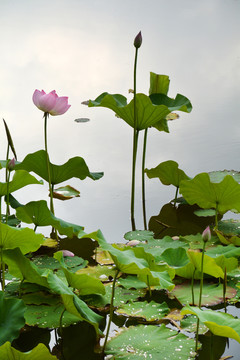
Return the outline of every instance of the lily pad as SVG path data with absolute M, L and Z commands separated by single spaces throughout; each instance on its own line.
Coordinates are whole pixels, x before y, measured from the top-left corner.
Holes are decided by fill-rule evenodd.
M 197 330 L 197 317 L 194 315 L 187 315 L 189 316 L 185 316 L 180 322 L 180 326 L 183 331 L 192 332 L 196 332 Z M 208 330 L 208 329 L 204 324 L 200 323 L 199 326 L 198 333 L 201 334 L 205 334 Z
M 148 241 L 154 239 L 154 233 L 152 231 L 142 230 L 137 230 L 133 231 L 130 231 L 124 234 L 124 238 L 129 241 L 135 240 L 142 241 Z
M 4 297 L 4 293 L 0 290 L 0 310 L 1 308 L 0 315 L 0 345 L 3 345 L 6 341 L 10 341 L 10 342 L 14 339 L 18 337 L 20 330 L 25 324 L 24 313 L 26 308 L 23 301 L 19 299 L 9 299 Z
M 37 345 L 34 349 L 29 352 L 25 353 L 23 353 L 19 351 L 12 347 L 10 342 L 6 342 L 5 344 L 0 347 L 0 358 L 8 360 L 57 360 L 57 357 L 50 354 L 48 349 L 45 345 L 41 344 Z
M 202 302 L 202 306 L 211 306 L 223 303 L 223 288 L 222 284 L 207 283 L 205 282 L 203 283 Z M 179 301 L 180 303 L 184 305 L 188 304 L 192 304 L 192 292 L 191 285 L 188 281 L 184 283 L 176 286 L 171 292 Z M 199 297 L 200 287 L 199 283 L 194 283 L 194 295 L 195 305 L 198 305 Z M 236 290 L 234 288 L 227 286 L 226 291 L 226 298 L 229 299 L 233 298 L 236 294 Z
M 166 302 L 159 304 L 153 301 L 152 300 L 149 304 L 147 301 L 141 302 L 132 302 L 132 301 L 119 307 L 116 311 L 117 314 L 127 316 L 131 318 L 140 319 L 144 320 L 148 322 L 159 322 L 159 320 L 169 313 L 169 309 L 166 303 Z
M 74 177 L 83 180 L 88 177 L 94 180 L 98 180 L 103 176 L 103 172 L 94 173 L 90 172 L 83 158 L 79 157 L 75 157 L 70 159 L 62 165 L 55 165 L 50 162 L 51 181 L 53 185 L 61 183 Z M 48 181 L 48 173 L 46 159 L 46 154 L 45 150 L 40 150 L 36 152 L 27 155 L 21 163 L 15 166 L 15 170 L 25 170 L 28 172 L 33 172 L 38 175 L 46 181 Z
M 208 173 L 210 177 L 211 182 L 213 182 L 218 183 L 222 181 L 226 175 L 229 175 L 232 176 L 239 184 L 240 180 L 240 173 L 239 171 L 231 170 L 222 170 L 218 171 L 213 171 Z
M 105 354 L 112 355 L 112 359 L 118 360 L 143 359 L 150 359 L 155 360 L 164 359 L 179 360 L 180 356 L 183 359 L 191 359 L 195 358 L 194 347 L 195 343 L 194 339 L 191 339 L 182 334 L 167 328 L 163 323 L 160 327 L 151 325 L 146 326 L 140 325 L 126 329 L 123 329 L 120 334 L 110 340 L 107 345 Z

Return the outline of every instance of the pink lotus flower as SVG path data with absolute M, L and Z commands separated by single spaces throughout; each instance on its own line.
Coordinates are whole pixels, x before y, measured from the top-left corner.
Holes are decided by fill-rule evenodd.
M 54 116 L 57 115 L 61 115 L 63 114 L 68 110 L 71 105 L 68 105 L 68 97 L 60 97 L 57 95 L 55 90 L 51 91 L 48 95 L 43 91 L 35 90 L 33 96 L 33 103 L 41 110 L 45 113 L 48 113 Z

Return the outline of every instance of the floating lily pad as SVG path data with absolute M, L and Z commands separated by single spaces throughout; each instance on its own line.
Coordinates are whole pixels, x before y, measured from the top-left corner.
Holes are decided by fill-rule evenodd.
M 68 200 L 76 197 L 80 197 L 80 192 L 74 188 L 68 185 L 65 185 L 67 186 L 56 188 L 58 189 L 54 189 L 53 196 L 55 198 L 61 200 Z
M 154 239 L 154 233 L 152 231 L 142 230 L 134 230 L 136 231 L 131 231 L 126 233 L 124 236 L 125 239 L 129 241 L 135 240 L 142 241 L 148 241 Z
M 195 358 L 195 354 L 194 349 L 195 343 L 194 339 L 191 339 L 182 334 L 167 328 L 163 323 L 160 327 L 151 325 L 143 326 L 145 325 L 140 325 L 126 329 L 123 329 L 122 332 L 108 342 L 106 349 L 106 354 L 112 355 L 112 359 L 118 360 L 143 359 L 147 359 L 158 360 L 163 359 L 172 360 L 187 359 L 191 359 Z
M 139 318 L 144 320 L 148 322 L 157 322 L 165 316 L 170 311 L 166 303 L 159 304 L 153 301 L 152 300 L 149 304 L 147 301 L 141 302 L 132 302 L 132 301 L 119 307 L 116 311 L 117 314 L 127 316 L 133 318 Z
M 196 332 L 197 330 L 197 317 L 194 315 L 187 315 L 189 316 L 185 316 L 180 322 L 180 326 L 182 330 L 189 332 Z M 200 323 L 199 325 L 198 332 L 200 334 L 205 334 L 208 330 L 208 329 L 204 324 Z
M 202 306 L 211 306 L 223 303 L 223 288 L 222 284 L 217 284 L 207 283 L 203 282 L 202 302 Z M 184 284 L 176 285 L 175 288 L 170 292 L 177 298 L 180 303 L 184 305 L 188 304 L 192 304 L 192 292 L 190 283 L 182 283 Z M 200 288 L 199 283 L 194 283 L 194 296 L 195 304 L 198 305 Z M 226 291 L 226 298 L 229 299 L 233 298 L 236 294 L 236 290 L 234 288 L 227 286 Z

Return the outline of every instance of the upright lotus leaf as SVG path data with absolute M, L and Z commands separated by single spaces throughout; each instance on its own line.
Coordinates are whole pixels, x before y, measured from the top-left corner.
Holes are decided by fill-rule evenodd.
M 105 288 L 101 281 L 100 280 L 89 275 L 85 273 L 81 273 L 81 270 L 78 271 L 78 273 L 74 273 L 68 270 L 66 265 L 64 261 L 62 252 L 61 251 L 54 254 L 54 258 L 58 260 L 64 273 L 68 283 L 70 287 L 74 288 L 79 290 L 80 295 L 97 294 L 105 294 Z
M 94 180 L 98 180 L 103 176 L 103 172 L 95 173 L 90 172 L 83 158 L 79 157 L 75 157 L 70 159 L 62 165 L 55 165 L 50 162 L 51 182 L 54 185 L 61 183 L 74 177 L 83 180 L 88 177 Z M 45 150 L 40 150 L 36 152 L 27 155 L 21 163 L 15 166 L 15 169 L 22 169 L 31 172 L 31 171 L 38 175 L 46 181 L 48 181 L 48 175 L 46 159 L 46 154 Z
M 53 360 L 57 360 L 57 357 L 50 354 L 48 349 L 45 345 L 41 344 L 39 344 L 33 349 L 30 352 L 24 353 L 17 350 L 13 347 L 11 347 L 11 343 L 7 341 L 4 345 L 0 346 L 0 358 L 6 360 Z
M 160 327 L 152 325 L 145 326 L 145 325 L 132 326 L 128 328 L 125 328 L 108 342 L 106 349 L 106 355 L 112 355 L 112 359 L 120 360 L 128 360 L 135 359 L 142 360 L 149 359 L 156 360 L 165 359 L 178 360 L 181 358 L 190 360 L 195 358 L 195 354 L 194 349 L 195 343 L 194 339 L 191 339 L 182 334 L 167 328 L 163 323 Z
M 159 93 L 167 95 L 169 89 L 170 81 L 169 76 L 165 75 L 155 74 L 157 73 L 150 72 L 150 82 L 149 95 Z
M 45 275 L 52 270 L 41 270 L 27 258 L 23 255 L 19 248 L 4 250 L 3 253 L 3 258 L 4 262 L 8 265 L 8 269 L 9 273 L 19 279 L 24 280 L 28 282 L 40 285 L 45 287 L 49 287 L 46 279 L 44 275 Z
M 17 218 L 24 222 L 29 224 L 33 223 L 37 226 L 51 226 L 58 230 L 59 234 L 65 235 L 69 237 L 77 236 L 79 232 L 83 230 L 83 227 L 78 225 L 66 222 L 54 216 L 49 209 L 45 200 L 41 200 L 39 201 L 34 201 L 30 202 L 23 206 L 17 208 L 16 213 Z
M 37 180 L 36 178 L 28 173 L 28 171 L 23 170 L 19 170 L 15 172 L 13 176 L 12 181 L 9 182 L 9 189 L 7 182 L 2 183 L 1 181 L 0 184 L 0 197 L 3 196 L 7 195 L 7 193 L 12 193 L 28 185 L 33 184 L 42 184 L 42 182 Z
M 154 256 L 144 251 L 143 247 L 137 247 L 130 249 L 128 247 L 121 249 L 117 248 L 106 242 L 100 230 L 97 231 L 97 232 L 89 234 L 88 236 L 98 241 L 102 249 L 109 252 L 118 270 L 124 273 L 131 274 L 135 274 L 139 276 L 140 280 L 144 281 L 148 284 L 152 285 L 156 285 L 160 284 L 162 288 L 171 289 L 175 286 L 170 280 L 175 276 L 175 271 L 167 266 L 157 266 L 154 260 Z
M 165 250 L 162 254 L 160 258 L 161 260 L 166 262 L 170 267 L 176 268 L 180 268 L 187 265 L 189 263 L 189 259 L 186 252 L 185 248 L 181 247 L 177 248 L 170 248 Z
M 224 276 L 224 273 L 221 267 L 217 265 L 216 261 L 212 258 L 205 254 L 204 256 L 203 269 L 203 273 L 210 275 L 217 278 L 221 277 L 223 280 Z M 190 260 L 198 271 L 201 271 L 202 254 L 203 253 L 190 250 L 188 250 L 187 253 Z
M 182 180 L 188 180 L 189 178 L 185 173 L 183 170 L 179 169 L 178 164 L 177 162 L 171 160 L 160 163 L 157 167 L 150 169 L 145 169 L 146 175 L 150 178 L 159 178 L 160 181 L 165 185 L 174 185 L 175 187 L 179 187 Z
M 191 180 L 185 180 L 181 182 L 180 187 L 180 192 L 188 203 L 192 205 L 196 204 L 205 209 L 211 208 L 215 208 L 219 213 L 223 214 L 228 211 L 234 209 L 240 212 L 240 185 L 229 175 L 225 176 L 223 180 L 219 183 L 214 183 L 210 181 L 210 176 L 206 173 L 201 173 L 196 176 Z
M 149 96 L 153 104 L 158 106 L 163 105 L 167 106 L 170 111 L 170 112 L 175 111 L 181 111 L 185 112 L 190 113 L 192 109 L 192 105 L 188 98 L 178 93 L 175 99 L 171 98 L 170 98 L 164 94 L 152 94 Z
M 234 339 L 240 343 L 240 319 L 235 319 L 232 315 L 225 313 L 212 310 L 202 310 L 197 307 L 192 307 L 188 305 L 182 309 L 181 314 L 193 314 L 197 316 L 201 322 L 205 324 L 213 334 L 220 336 L 227 337 Z
M 13 249 L 19 247 L 22 253 L 24 254 L 38 250 L 45 240 L 43 234 L 36 234 L 32 229 L 28 228 L 21 228 L 11 227 L 8 225 L 0 223 L 0 246 L 4 249 Z
M 71 290 L 58 276 L 52 273 L 48 273 L 47 279 L 50 289 L 61 296 L 62 300 L 67 311 L 78 317 L 82 321 L 86 321 L 92 325 L 93 325 L 95 329 L 97 334 L 99 333 L 98 324 L 102 321 L 102 317 L 91 310 L 84 301 L 83 301 L 75 294 Z
M 8 299 L 4 297 L 4 292 L 0 291 L 0 346 L 4 344 L 7 340 L 11 342 L 14 339 L 18 337 L 20 330 L 25 324 L 24 313 L 26 308 L 23 301 L 19 299 L 15 298 Z

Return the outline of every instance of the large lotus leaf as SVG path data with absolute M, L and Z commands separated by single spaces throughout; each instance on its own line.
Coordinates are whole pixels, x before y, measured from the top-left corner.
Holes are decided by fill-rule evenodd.
M 130 275 L 125 278 L 119 278 L 118 281 L 119 284 L 126 289 L 141 289 L 146 288 L 146 283 L 142 281 L 141 282 L 137 276 L 135 276 Z
M 134 302 L 130 301 L 130 302 L 119 307 L 116 312 L 117 314 L 127 316 L 132 318 L 143 319 L 148 322 L 154 322 L 158 321 L 163 318 L 166 314 L 168 314 L 170 310 L 167 305 L 166 302 L 164 302 L 160 304 L 153 301 L 152 300 L 149 304 L 147 301 L 141 302 Z
M 182 334 L 167 328 L 163 323 L 160 327 L 151 325 L 146 326 L 140 325 L 123 329 L 120 333 L 109 341 L 106 348 L 106 354 L 113 356 L 109 359 L 122 360 L 139 359 L 137 360 L 146 359 L 159 360 L 161 359 L 172 360 L 187 359 L 191 359 L 195 358 L 195 354 L 194 349 L 195 343 L 194 339 L 191 339 Z
M 158 94 L 160 93 L 156 94 L 152 94 L 149 96 L 153 104 L 158 106 L 163 105 L 167 106 L 170 111 L 170 112 L 175 111 L 181 111 L 185 112 L 190 113 L 192 109 L 192 105 L 188 98 L 178 93 L 175 99 L 171 98 L 170 98 L 164 94 Z
M 221 284 L 207 283 L 203 282 L 202 299 L 202 306 L 211 306 L 223 303 L 224 299 L 223 298 L 223 285 Z M 192 304 L 192 290 L 190 281 L 182 284 L 175 286 L 171 293 L 178 299 L 181 304 L 185 305 Z M 194 299 L 195 305 L 198 305 L 199 299 L 200 287 L 199 283 L 194 283 Z M 234 288 L 227 286 L 226 291 L 226 298 L 231 299 L 236 295 L 236 291 Z
M 138 276 L 140 280 L 145 282 L 147 285 L 152 286 L 160 286 L 161 289 L 166 289 L 170 291 L 176 286 L 172 283 L 172 277 L 170 277 L 169 272 L 170 271 L 157 271 L 157 268 L 156 271 L 152 270 L 151 270 L 150 274 L 145 273 L 143 272 L 138 275 Z M 174 274 L 173 278 L 175 276 L 175 272 L 174 270 Z
M 155 238 L 162 238 L 167 235 L 171 236 L 175 236 L 193 234 L 202 233 L 207 226 L 214 221 L 214 217 L 197 217 L 194 213 L 199 207 L 196 205 L 181 204 L 177 207 L 170 203 L 163 206 L 159 214 L 150 218 L 149 225 L 149 230 L 153 231 L 155 235 Z
M 28 171 L 22 170 L 17 170 L 19 171 L 15 171 L 12 181 L 9 182 L 9 188 L 7 182 L 2 183 L 1 181 L 0 184 L 0 197 L 9 194 L 7 193 L 12 193 L 28 185 L 33 184 L 42 184 L 42 182 L 37 180 L 35 177 L 28 173 Z
M 153 105 L 151 99 L 146 95 L 140 93 L 136 95 L 136 104 L 137 112 L 136 116 L 137 120 L 137 130 L 142 130 L 155 125 L 159 120 L 164 120 L 167 115 L 171 112 L 166 105 Z M 134 127 L 134 103 L 133 99 L 128 105 L 127 100 L 124 96 L 117 94 L 112 95 L 105 92 L 98 97 L 93 101 L 89 99 L 88 107 L 105 107 L 110 109 L 114 111 L 115 113 L 132 127 Z
M 25 325 L 24 313 L 26 308 L 23 301 L 19 299 L 8 299 L 4 297 L 4 294 L 1 290 L 0 295 L 0 345 L 3 345 L 6 341 L 10 341 L 10 342 L 14 339 L 18 337 L 20 329 Z
M 127 303 L 130 299 L 133 301 L 145 297 L 146 293 L 146 289 L 125 289 L 121 287 L 117 286 L 115 286 L 114 307 L 118 307 L 125 303 Z M 101 311 L 102 311 L 107 307 L 108 309 L 111 302 L 112 290 L 112 283 L 109 283 L 105 285 L 105 295 L 93 295 L 95 294 L 84 296 L 83 298 L 89 305 L 89 306 L 97 308 Z
M 182 314 L 193 314 L 198 316 L 199 320 L 207 326 L 212 333 L 219 336 L 228 337 L 234 339 L 240 343 L 240 319 L 236 319 L 231 315 L 226 313 L 210 310 L 201 310 L 196 307 L 192 307 L 188 305 L 182 309 Z
M 54 216 L 49 209 L 45 200 L 40 200 L 38 201 L 34 201 L 30 202 L 23 206 L 17 208 L 16 212 L 16 216 L 23 222 L 28 223 L 33 223 L 37 226 L 51 226 L 58 230 L 59 234 L 65 235 L 69 237 L 77 236 L 80 231 L 83 230 L 83 227 L 75 224 L 69 223 Z
M 54 256 L 59 262 L 67 280 L 69 286 L 78 290 L 80 295 L 95 294 L 105 294 L 105 288 L 101 281 L 98 279 L 90 276 L 84 273 L 81 273 L 81 271 L 78 271 L 78 273 L 73 273 L 67 269 L 67 267 L 63 259 L 63 255 L 61 251 L 56 253 L 55 252 Z
M 203 273 L 210 275 L 217 278 L 221 277 L 223 280 L 224 276 L 224 273 L 221 267 L 217 265 L 216 261 L 212 258 L 205 254 L 204 256 L 203 267 Z M 201 271 L 202 253 L 191 250 L 188 250 L 187 253 L 190 260 L 198 271 Z
M 228 175 L 232 176 L 239 184 L 240 180 L 240 173 L 239 171 L 231 170 L 223 170 L 221 171 L 213 171 L 208 173 L 210 177 L 211 182 L 218 183 L 222 181 L 226 175 Z
M 8 225 L 0 223 L 0 245 L 2 249 L 11 249 L 19 247 L 22 253 L 25 254 L 29 252 L 33 252 L 39 249 L 44 242 L 44 236 L 41 234 L 36 234 L 32 229 L 26 228 L 19 228 L 11 227 Z
M 163 261 L 164 261 L 171 267 L 176 268 L 180 268 L 188 264 L 189 263 L 189 259 L 187 255 L 186 251 L 184 248 L 180 247 L 181 248 L 170 248 L 165 250 L 162 254 L 160 259 Z
M 96 266 L 89 266 L 79 271 L 77 271 L 77 273 L 86 274 L 92 277 L 94 277 L 104 282 L 112 281 L 113 277 L 114 279 L 115 271 L 115 266 L 106 266 L 98 265 Z
M 183 331 L 192 332 L 196 332 L 197 330 L 197 317 L 194 315 L 187 315 L 189 316 L 185 316 L 180 322 L 180 326 Z M 200 334 L 205 334 L 208 330 L 208 329 L 205 325 L 200 323 L 199 325 L 198 332 Z
M 189 262 L 188 264 L 180 268 L 176 268 L 175 271 L 176 275 L 186 279 L 193 279 L 191 278 L 197 279 L 201 279 L 201 272 L 197 270 L 196 269 L 192 262 Z
M 64 284 L 64 282 L 59 279 L 58 276 L 52 273 L 48 273 L 47 279 L 49 286 L 53 291 L 61 296 L 64 305 L 67 311 L 76 316 L 82 321 L 86 321 L 94 326 L 97 334 L 99 332 L 98 325 L 101 321 L 102 317 L 91 310 L 84 301 L 83 301 L 74 294 L 68 286 Z
M 88 168 L 83 158 L 79 157 L 75 157 L 70 159 L 62 165 L 55 165 L 50 162 L 51 181 L 53 185 L 61 183 L 74 177 L 82 180 L 88 177 L 94 180 L 98 180 L 103 176 L 103 172 L 95 173 L 91 173 Z M 38 175 L 45 180 L 48 181 L 48 174 L 46 158 L 46 154 L 45 150 L 40 150 L 36 152 L 27 155 L 21 163 L 15 166 L 15 169 L 22 169 L 31 172 L 31 171 Z
M 39 344 L 32 350 L 30 352 L 24 353 L 21 352 L 12 347 L 10 342 L 6 342 L 5 344 L 0 347 L 0 358 L 6 360 L 53 360 L 57 360 L 57 357 L 50 354 L 48 349 L 45 345 L 41 344 Z
M 233 245 L 224 246 L 222 245 L 218 245 L 217 247 L 213 247 L 209 249 L 206 250 L 206 254 L 211 257 L 216 258 L 219 256 L 223 255 L 227 258 L 235 257 L 239 257 L 240 255 L 240 248 Z
M 159 93 L 167 95 L 169 88 L 170 81 L 169 76 L 165 75 L 155 74 L 157 73 L 150 72 L 150 82 L 149 95 L 157 93 Z
M 180 191 L 183 196 L 188 203 L 192 205 L 196 204 L 203 208 L 217 208 L 218 212 L 222 214 L 230 210 L 234 209 L 240 212 L 240 185 L 229 175 L 225 176 L 223 180 L 219 183 L 214 183 L 210 181 L 210 176 L 206 173 L 201 173 L 196 176 L 191 180 L 185 180 L 181 182 L 180 187 Z
M 177 187 L 179 187 L 182 180 L 188 180 L 189 178 L 185 173 L 184 171 L 178 168 L 178 163 L 174 161 L 171 160 L 160 163 L 157 167 L 150 169 L 145 169 L 146 175 L 150 178 L 159 178 L 160 181 L 165 185 L 173 185 Z
M 199 234 L 191 235 L 185 235 L 184 237 L 180 236 L 179 240 L 184 241 L 190 245 L 188 246 L 192 249 L 203 249 L 203 246 L 202 233 L 197 233 Z M 216 244 L 219 244 L 219 240 L 217 236 L 213 235 L 212 235 L 210 240 L 206 242 L 205 248 L 207 249 L 216 246 Z
M 41 270 L 35 265 L 27 258 L 23 255 L 19 248 L 4 250 L 3 253 L 3 258 L 4 262 L 8 265 L 8 272 L 17 278 L 46 287 L 48 287 L 48 283 L 46 279 L 43 275 L 45 275 L 52 270 Z
M 238 260 L 236 258 L 232 257 L 231 258 L 227 258 L 223 255 L 222 255 L 215 258 L 214 259 L 217 265 L 222 268 L 223 272 L 224 271 L 226 270 L 227 273 L 232 271 L 233 270 L 238 267 Z
M 79 317 L 72 314 L 67 311 L 63 313 L 65 308 L 61 301 L 56 304 L 50 305 L 43 304 L 39 305 L 35 305 L 31 304 L 27 306 L 27 311 L 26 309 L 25 316 L 26 324 L 30 326 L 36 326 L 40 328 L 49 328 L 51 329 L 60 327 L 60 319 L 63 312 L 62 322 L 62 326 L 68 326 L 76 323 L 80 321 Z
M 40 255 L 42 256 L 35 256 L 32 260 L 32 261 L 38 268 L 42 269 L 46 269 L 57 270 L 61 268 L 61 266 L 59 263 L 59 261 L 54 258 L 50 256 L 44 255 Z M 77 256 L 69 257 L 68 256 L 63 258 L 68 269 L 69 269 L 73 272 L 75 272 L 80 269 L 84 268 L 88 263 L 88 261 L 81 258 Z

